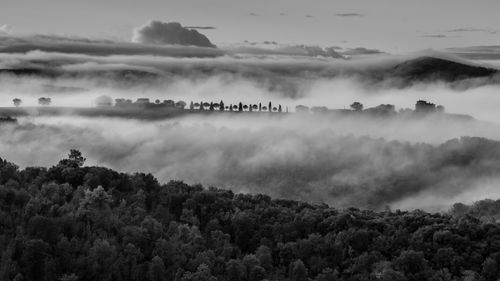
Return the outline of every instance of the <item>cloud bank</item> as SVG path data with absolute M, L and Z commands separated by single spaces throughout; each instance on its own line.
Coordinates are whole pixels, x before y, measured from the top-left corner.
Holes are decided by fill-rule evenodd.
M 168 44 L 207 47 L 215 47 L 206 36 L 193 29 L 189 29 L 176 22 L 171 22 L 151 21 L 145 25 L 134 30 L 134 34 L 133 41 L 145 44 L 164 45 Z
M 438 119 L 400 120 L 342 118 L 326 119 L 321 117 L 292 115 L 284 118 L 260 116 L 236 115 L 230 118 L 210 114 L 206 116 L 181 118 L 157 122 L 147 122 L 108 118 L 67 118 L 36 117 L 26 120 L 20 127 L 4 126 L 0 133 L 0 156 L 22 165 L 52 165 L 71 148 L 78 148 L 85 154 L 90 165 L 103 165 L 127 172 L 151 172 L 163 182 L 174 179 L 231 189 L 237 192 L 264 193 L 275 197 L 327 203 L 337 207 L 357 207 L 381 210 L 387 205 L 404 209 L 423 208 L 429 210 L 444 210 L 457 200 L 471 202 L 485 196 L 499 196 L 498 192 L 489 192 L 488 183 L 500 176 L 500 143 L 483 139 L 467 138 L 454 140 L 434 145 L 393 140 L 421 136 L 427 141 L 439 134 L 441 140 L 474 127 L 466 124 L 462 129 L 449 129 L 450 123 Z M 432 196 L 433 201 L 413 200 Z M 476 196 L 469 196 L 474 189 Z

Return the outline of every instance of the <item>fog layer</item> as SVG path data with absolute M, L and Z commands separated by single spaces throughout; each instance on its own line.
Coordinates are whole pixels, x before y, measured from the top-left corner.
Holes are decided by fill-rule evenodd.
M 264 193 L 277 197 L 327 203 L 339 207 L 357 207 L 380 209 L 387 205 L 403 209 L 423 208 L 429 210 L 444 210 L 457 200 L 472 202 L 488 196 L 498 196 L 490 187 L 499 174 L 500 143 L 483 139 L 463 139 L 435 145 L 394 141 L 398 139 L 413 139 L 437 143 L 467 132 L 485 133 L 476 125 L 458 125 L 447 127 L 450 122 L 430 117 L 415 121 L 349 119 L 333 121 L 318 117 L 304 117 L 297 114 L 287 117 L 257 117 L 236 114 L 231 120 L 215 116 L 191 117 L 158 122 L 146 122 L 118 119 L 78 118 L 51 118 L 41 117 L 22 120 L 20 126 L 4 125 L 0 133 L 0 155 L 23 166 L 40 165 L 49 166 L 57 162 L 71 148 L 78 148 L 86 155 L 89 165 L 102 165 L 128 172 L 151 172 L 163 182 L 174 179 L 231 189 L 238 192 Z M 432 198 L 432 200 L 416 200 L 415 198 Z M 372 137 L 386 137 L 386 140 Z

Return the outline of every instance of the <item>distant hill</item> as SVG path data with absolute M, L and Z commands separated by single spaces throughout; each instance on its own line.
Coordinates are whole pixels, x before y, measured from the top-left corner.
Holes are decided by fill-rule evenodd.
M 479 66 L 471 65 L 440 58 L 425 56 L 423 56 L 400 63 L 391 69 L 386 77 L 396 77 L 404 79 L 407 82 L 434 81 L 438 81 L 453 82 L 466 79 L 475 78 L 486 78 L 498 74 L 498 70 Z

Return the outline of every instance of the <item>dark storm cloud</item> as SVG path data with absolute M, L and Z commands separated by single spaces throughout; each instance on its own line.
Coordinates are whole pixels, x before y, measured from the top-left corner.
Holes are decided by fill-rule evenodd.
M 337 13 L 339 14 L 335 14 L 339 17 L 362 17 L 365 15 L 358 13 Z
M 207 47 L 215 47 L 206 36 L 193 29 L 189 29 L 176 22 L 172 22 L 150 21 L 150 22 L 134 31 L 134 41 L 145 44 L 166 45 L 181 45 Z

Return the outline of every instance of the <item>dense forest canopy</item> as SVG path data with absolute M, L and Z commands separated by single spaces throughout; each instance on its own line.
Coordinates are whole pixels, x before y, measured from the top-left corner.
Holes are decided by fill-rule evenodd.
M 152 175 L 143 173 L 125 174 L 102 167 L 84 166 L 85 159 L 79 151 L 72 150 L 67 158 L 50 168 L 30 167 L 20 170 L 16 165 L 0 159 L 0 280 L 152 280 L 301 280 L 496 280 L 499 276 L 500 250 L 500 225 L 481 221 L 476 215 L 485 206 L 491 214 L 498 203 L 487 201 L 471 206 L 457 204 L 451 212 L 432 214 L 416 210 L 411 212 L 394 211 L 377 212 L 355 209 L 337 210 L 326 205 L 274 199 L 264 195 L 248 195 L 197 185 L 191 186 L 175 180 L 161 185 Z

